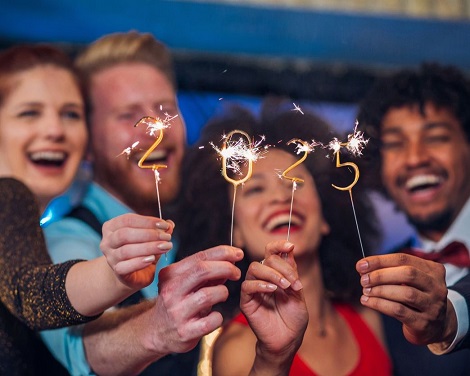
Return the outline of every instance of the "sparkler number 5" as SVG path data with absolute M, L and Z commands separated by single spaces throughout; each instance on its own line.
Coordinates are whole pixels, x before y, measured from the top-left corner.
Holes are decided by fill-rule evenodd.
M 167 165 L 161 164 L 144 165 L 143 163 L 161 142 L 163 138 L 163 126 L 158 128 L 159 134 L 155 141 L 151 146 L 144 154 L 139 161 L 138 164 L 139 168 L 157 170 L 160 168 L 167 168 Z M 148 124 L 149 122 L 156 123 L 159 121 L 151 116 L 146 116 L 139 120 L 135 125 L 135 127 L 143 123 Z
M 342 191 L 350 191 L 357 182 L 359 178 L 359 174 L 360 175 L 358 166 L 355 163 L 351 162 L 340 163 L 340 154 L 339 149 L 336 153 L 336 167 L 344 167 L 349 166 L 353 168 L 355 172 L 355 176 L 353 182 L 349 185 L 345 187 L 340 187 L 333 184 L 331 185 L 335 188 Z M 341 146 L 346 146 L 342 144 L 341 144 Z

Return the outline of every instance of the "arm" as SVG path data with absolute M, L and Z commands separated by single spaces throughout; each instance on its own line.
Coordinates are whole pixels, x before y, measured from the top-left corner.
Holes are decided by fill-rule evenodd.
M 104 257 L 88 262 L 69 261 L 58 265 L 51 265 L 51 261 L 47 252 L 39 220 L 38 206 L 31 192 L 16 179 L 0 179 L 0 225 L 3 230 L 0 235 L 0 264 L 2 272 L 0 276 L 0 285 L 2 301 L 13 314 L 33 329 L 44 329 L 75 324 L 90 320 L 107 308 L 122 300 L 137 290 L 149 284 L 154 277 L 156 257 L 171 248 L 170 238 L 173 226 L 169 223 L 149 217 L 140 217 L 128 214 L 117 218 L 104 225 L 104 236 L 102 247 L 108 259 L 109 265 Z
M 308 321 L 308 314 L 293 255 L 293 245 L 285 242 L 274 242 L 267 245 L 263 264 L 256 262 L 251 263 L 241 290 L 240 308 L 248 320 L 251 330 L 232 324 L 217 343 L 214 364 L 215 375 L 238 375 L 242 374 L 279 376 L 288 375 L 294 357 L 302 342 Z
M 135 214 L 125 214 L 107 221 L 103 226 L 103 238 L 100 247 L 106 257 L 102 257 L 75 265 L 69 271 L 66 281 L 66 287 L 69 298 L 75 308 L 83 314 L 90 315 L 97 314 L 110 307 L 115 305 L 133 293 L 150 284 L 154 278 L 156 265 L 160 255 L 171 249 L 172 245 L 170 241 L 174 225 L 171 221 L 166 222 L 157 218 L 140 216 Z
M 356 264 L 356 268 L 361 276 L 361 284 L 363 288 L 363 295 L 360 300 L 363 305 L 395 318 L 403 323 L 403 334 L 410 343 L 423 345 L 438 342 L 451 342 L 455 335 L 456 317 L 452 304 L 448 302 L 445 278 L 445 269 L 442 264 L 405 254 L 393 254 L 367 257 Z
M 71 261 L 58 265 L 52 265 L 45 246 L 42 231 L 39 225 L 38 205 L 34 197 L 24 184 L 14 179 L 3 177 L 0 181 L 0 275 L 0 294 L 2 303 L 8 308 L 10 312 L 32 329 L 47 328 L 75 324 L 86 321 L 92 318 L 83 316 L 73 308 L 67 297 L 65 286 L 65 279 L 68 272 L 78 261 Z
M 240 277 L 240 270 L 233 265 L 243 257 L 243 251 L 227 246 L 219 246 L 190 256 L 161 270 L 159 277 L 159 295 L 155 300 L 104 314 L 100 319 L 86 325 L 83 334 L 84 344 L 88 362 L 95 373 L 102 375 L 127 375 L 138 374 L 151 363 L 168 354 L 186 352 L 194 348 L 202 337 L 211 332 L 222 324 L 222 317 L 219 312 L 212 311 L 212 306 L 227 299 L 228 291 L 223 284 L 228 279 L 235 280 Z

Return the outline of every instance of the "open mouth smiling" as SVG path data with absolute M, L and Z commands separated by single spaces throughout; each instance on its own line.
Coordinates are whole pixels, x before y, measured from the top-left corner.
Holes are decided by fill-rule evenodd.
M 64 164 L 68 156 L 68 154 L 62 151 L 40 151 L 36 152 L 28 153 L 28 157 L 31 162 L 37 165 L 47 167 L 62 167 Z
M 421 192 L 427 190 L 434 189 L 440 186 L 444 180 L 443 176 L 439 176 L 434 174 L 427 174 L 425 175 L 418 175 L 414 176 L 407 180 L 406 180 L 404 185 L 408 192 L 412 193 L 416 193 Z
M 266 231 L 273 233 L 287 231 L 289 224 L 289 212 L 284 212 L 282 213 L 278 213 L 270 216 L 264 224 L 263 227 Z M 291 230 L 298 229 L 302 226 L 303 221 L 301 216 L 293 211 L 291 219 Z
M 169 154 L 167 150 L 155 150 L 147 156 L 147 157 L 143 162 L 144 165 L 165 164 L 169 163 L 168 162 L 168 156 Z M 140 160 L 144 155 L 146 153 L 137 153 L 139 154 L 135 154 L 135 158 L 136 162 L 140 161 Z

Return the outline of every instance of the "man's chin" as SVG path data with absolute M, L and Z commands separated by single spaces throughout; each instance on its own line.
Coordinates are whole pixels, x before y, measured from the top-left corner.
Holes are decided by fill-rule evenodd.
M 418 232 L 439 231 L 445 232 L 449 227 L 452 223 L 453 219 L 451 211 L 447 210 L 442 212 L 437 213 L 433 213 L 425 216 L 417 216 L 407 215 L 408 221 L 416 228 Z

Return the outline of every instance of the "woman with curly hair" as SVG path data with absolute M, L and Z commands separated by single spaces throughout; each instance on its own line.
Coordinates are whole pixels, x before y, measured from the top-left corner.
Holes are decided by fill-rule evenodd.
M 317 147 L 291 174 L 304 180 L 295 192 L 291 217 L 292 181 L 278 178 L 280 173 L 300 158 L 290 140 L 295 138 L 310 142 L 314 140 L 326 144 L 336 135 L 328 125 L 312 113 L 293 111 L 282 102 L 272 99 L 264 103 L 259 118 L 242 108 L 235 108 L 209 122 L 197 144 L 189 150 L 184 166 L 179 228 L 181 232 L 181 249 L 189 253 L 213 244 L 230 243 L 232 194 L 233 187 L 220 174 L 220 163 L 213 149 L 207 146 L 210 141 L 217 142 L 222 135 L 236 129 L 241 130 L 253 137 L 263 135 L 270 146 L 265 155 L 254 164 L 252 177 L 238 189 L 234 207 L 233 244 L 245 250 L 245 258 L 239 266 L 245 273 L 244 282 L 229 284 L 230 297 L 220 309 L 228 320 L 214 347 L 213 369 L 215 375 L 281 374 L 300 375 L 331 374 L 366 375 L 391 375 L 391 364 L 384 346 L 380 317 L 373 311 L 360 306 L 361 287 L 357 280 L 355 264 L 362 256 L 348 192 L 337 191 L 331 185 L 347 185 L 351 175 L 343 168 L 336 168 L 324 149 Z M 358 183 L 354 189 L 354 203 L 365 249 L 373 250 L 379 239 L 376 216 L 367 195 Z M 289 225 L 290 217 L 289 242 L 285 242 Z

